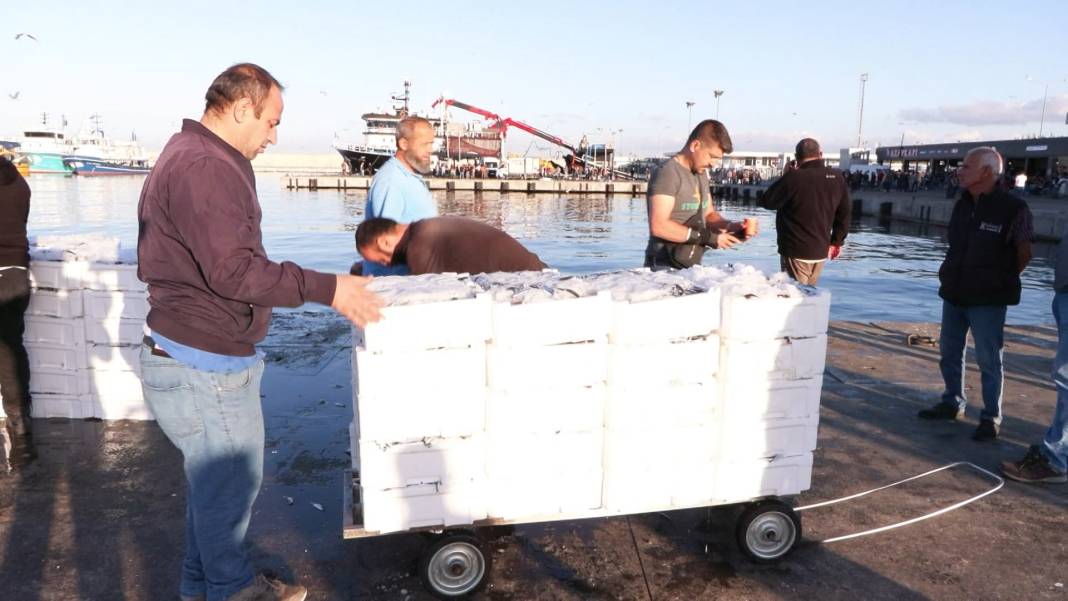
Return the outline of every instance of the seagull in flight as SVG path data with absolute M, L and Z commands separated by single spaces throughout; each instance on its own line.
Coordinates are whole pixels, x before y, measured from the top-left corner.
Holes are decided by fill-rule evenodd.
M 17 33 L 15 36 L 15 40 L 18 40 L 23 37 L 26 37 L 34 41 L 38 41 L 36 37 L 34 35 L 27 33 Z
M 20 94 L 20 91 L 16 91 L 16 92 L 12 94 L 8 94 L 9 98 L 12 100 L 17 100 Z

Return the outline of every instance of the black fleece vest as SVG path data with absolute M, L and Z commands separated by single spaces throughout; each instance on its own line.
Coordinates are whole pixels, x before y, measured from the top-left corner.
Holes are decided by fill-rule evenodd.
M 978 201 L 973 200 L 969 193 L 965 192 L 955 205 L 948 229 L 949 249 L 939 271 L 940 286 L 939 296 L 956 305 L 1018 305 L 1020 300 L 1021 288 L 1015 242 L 1009 240 L 1009 231 L 1018 213 L 1026 208 L 1025 202 L 1007 193 L 996 190 L 980 197 Z

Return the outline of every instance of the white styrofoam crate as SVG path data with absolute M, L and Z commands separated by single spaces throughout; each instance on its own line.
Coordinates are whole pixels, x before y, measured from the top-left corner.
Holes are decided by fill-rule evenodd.
M 30 380 L 30 394 L 52 394 L 70 397 L 79 397 L 89 394 L 89 378 L 86 370 L 67 370 L 44 368 L 40 368 L 32 372 Z
M 607 381 L 608 369 L 608 346 L 604 341 L 544 346 L 516 347 L 500 347 L 492 344 L 487 346 L 487 378 L 490 389 L 494 392 L 502 392 L 533 390 L 549 388 L 578 388 L 603 384 Z
M 634 431 L 637 436 L 644 430 L 682 429 L 695 426 L 712 426 L 718 421 L 720 412 L 720 387 L 714 378 L 704 383 L 665 385 L 653 385 L 618 387 L 610 387 L 608 395 L 608 405 L 605 412 L 605 427 L 612 430 Z
M 68 371 L 74 371 L 87 368 L 87 358 L 84 344 L 72 346 L 64 345 L 33 343 L 24 343 L 28 356 L 31 374 L 41 368 Z
M 720 503 L 732 503 L 765 496 L 785 496 L 798 494 L 810 488 L 812 468 L 812 453 L 803 453 L 799 455 L 742 461 L 730 461 L 720 463 L 716 499 Z
M 819 415 L 822 384 L 822 376 L 810 379 L 769 381 L 765 380 L 747 380 L 743 378 L 726 378 L 722 386 L 721 398 L 723 419 L 736 423 L 746 423 L 750 421 L 758 421 L 762 423 L 767 420 L 805 418 Z
M 81 261 L 30 261 L 29 271 L 31 284 L 34 288 L 41 289 L 80 290 L 83 286 L 83 280 L 89 264 Z
M 490 432 L 486 434 L 486 474 L 491 480 L 533 478 L 541 477 L 550 479 L 555 476 L 595 473 L 600 473 L 604 463 L 604 429 L 585 432 L 540 433 Z
M 714 379 L 720 365 L 720 343 L 717 336 L 711 335 L 704 339 L 668 341 L 638 345 L 614 344 L 610 346 L 609 383 L 614 387 L 646 386 L 651 384 L 662 385 L 707 382 Z
M 59 318 L 35 316 L 25 316 L 25 322 L 24 343 L 32 343 L 71 346 L 83 346 L 85 342 L 85 333 L 84 320 L 80 318 Z
M 807 338 L 827 333 L 831 295 L 829 291 L 821 289 L 814 294 L 796 298 L 724 296 L 722 300 L 722 321 L 719 335 L 725 339 L 757 341 L 784 337 Z
M 402 442 L 415 441 L 430 437 L 446 437 L 470 435 L 485 430 L 487 391 L 485 387 L 472 385 L 469 390 L 456 393 L 447 382 L 441 382 L 436 393 L 423 392 L 401 395 L 392 393 L 379 396 L 361 394 L 357 396 L 357 432 L 360 439 L 382 442 Z
M 562 515 L 576 516 L 592 512 L 601 513 L 603 494 L 603 475 L 599 470 L 594 472 L 553 475 L 539 475 L 527 476 L 515 473 L 511 478 L 492 479 L 487 486 L 488 497 L 487 510 L 489 517 L 507 520 L 520 520 L 555 519 Z
M 718 438 L 720 428 L 716 425 L 641 430 L 605 430 L 604 471 L 642 472 L 651 471 L 671 471 L 679 464 L 707 464 L 716 459 L 720 444 Z
M 92 370 L 86 370 L 89 381 L 90 392 L 105 405 L 113 401 L 120 403 L 135 401 L 139 402 L 143 401 L 143 392 L 141 380 L 138 374 L 132 371 Z
M 362 439 L 359 443 L 360 468 L 359 472 L 362 488 L 389 492 L 395 496 L 403 496 L 425 494 L 425 486 L 432 486 L 438 493 L 465 489 L 485 482 L 485 438 L 480 434 L 467 437 L 429 439 L 425 441 L 384 445 Z
M 487 401 L 486 430 L 493 432 L 535 432 L 590 431 L 603 427 L 607 388 L 601 384 L 587 387 L 573 387 L 557 389 L 515 390 L 511 392 L 490 392 Z
M 93 404 L 89 395 L 73 395 L 47 394 L 37 393 L 32 396 L 31 416 L 35 418 L 54 418 L 85 419 L 94 417 Z
M 805 418 L 761 420 L 742 419 L 734 420 L 725 418 L 722 422 L 722 427 L 719 439 L 719 457 L 728 460 L 744 460 L 780 456 L 794 456 L 814 451 L 817 445 L 818 425 L 818 416 Z
M 62 318 L 77 318 L 83 316 L 83 292 L 79 290 L 71 290 L 33 289 L 31 295 L 26 315 L 53 317 Z
M 732 379 L 755 381 L 785 379 L 789 380 L 821 377 L 824 370 L 827 345 L 827 338 L 824 333 L 810 338 L 782 338 L 760 341 L 741 341 L 734 339 L 723 339 L 720 368 L 724 374 L 729 374 Z
M 486 347 L 480 346 L 466 348 L 408 351 L 388 351 L 377 353 L 359 347 L 353 349 L 353 390 L 356 395 L 383 402 L 419 395 L 454 398 L 459 396 L 484 397 L 486 384 Z
M 140 345 L 114 346 L 106 344 L 89 343 L 85 346 L 88 357 L 87 364 L 88 368 L 99 371 L 132 371 L 140 374 Z
M 386 307 L 381 310 L 382 320 L 367 325 L 367 329 L 353 328 L 353 348 L 362 347 L 373 352 L 407 351 L 446 348 L 459 348 L 484 345 L 491 335 L 491 303 L 489 294 L 480 294 L 476 298 L 412 305 Z
M 427 485 L 409 487 L 407 496 L 397 496 L 391 491 L 383 491 L 361 486 L 361 497 L 364 530 L 381 533 L 405 531 L 413 528 L 442 527 L 472 524 L 487 517 L 485 485 L 479 484 L 446 492 L 437 490 L 433 486 Z
M 720 328 L 720 291 L 716 289 L 707 292 L 638 303 L 613 302 L 613 324 L 609 334 L 609 341 L 614 344 L 643 344 L 710 335 Z
M 93 396 L 94 416 L 106 420 L 124 420 L 153 421 L 155 418 L 147 404 L 143 400 L 133 399 L 106 399 Z
M 84 323 L 86 341 L 92 343 L 118 346 L 123 345 L 136 345 L 142 343 L 144 336 L 144 320 L 132 319 L 119 319 L 110 318 L 103 320 L 94 320 L 86 319 Z
M 149 309 L 147 291 L 110 291 L 88 290 L 84 292 L 85 310 L 86 319 L 105 321 L 106 320 L 131 319 L 143 322 L 147 316 Z
M 610 292 L 605 291 L 590 297 L 512 305 L 511 303 L 494 303 L 492 312 L 493 322 L 493 343 L 499 347 L 540 345 L 540 346 L 589 341 L 606 341 L 611 324 L 612 298 Z
M 351 466 L 355 472 L 359 469 L 359 442 L 358 434 L 356 430 L 356 422 L 355 419 L 350 422 L 348 430 L 349 434 Z
M 146 291 L 146 285 L 137 278 L 137 264 L 88 263 L 83 278 L 84 288 L 90 290 L 131 291 Z

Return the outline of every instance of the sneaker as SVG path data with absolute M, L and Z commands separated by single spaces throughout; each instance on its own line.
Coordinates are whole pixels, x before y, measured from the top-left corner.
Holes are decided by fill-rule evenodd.
M 1048 460 L 1037 445 L 1033 445 L 1025 456 L 1019 462 L 1002 462 L 1001 471 L 1007 477 L 1020 482 L 1029 483 L 1038 483 L 1042 482 L 1053 483 L 1063 483 L 1068 482 L 1068 474 L 1058 472 L 1050 465 Z
M 972 436 L 972 440 L 983 442 L 997 439 L 999 432 L 999 426 L 991 420 L 981 420 Z
M 928 409 L 920 410 L 917 415 L 921 418 L 933 420 L 948 420 L 953 421 L 964 417 L 964 410 L 953 404 L 941 402 Z
M 229 601 L 305 601 L 307 594 L 307 589 L 301 586 L 285 584 L 279 580 L 260 574 L 251 584 L 231 597 Z

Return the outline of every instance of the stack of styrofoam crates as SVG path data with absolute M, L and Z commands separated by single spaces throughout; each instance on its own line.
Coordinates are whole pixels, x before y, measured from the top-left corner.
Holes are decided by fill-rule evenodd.
M 26 317 L 25 343 L 30 360 L 31 373 L 30 384 L 33 400 L 32 413 L 34 417 L 126 419 L 153 419 L 143 400 L 139 372 L 139 350 L 147 308 L 147 291 L 136 275 L 136 265 L 79 261 L 49 261 L 33 260 L 30 266 L 32 293 Z
M 353 467 L 359 474 L 366 529 L 385 532 L 417 527 L 468 524 L 487 516 L 485 487 L 486 343 L 490 336 L 490 299 L 486 294 L 473 298 L 418 305 L 386 307 L 382 321 L 354 331 L 353 356 L 354 423 L 352 430 Z
M 612 306 L 611 295 L 606 292 L 594 296 L 525 304 L 497 303 L 493 304 L 493 329 L 487 357 L 488 399 L 486 429 L 487 446 L 486 467 L 489 498 L 488 513 L 494 518 L 518 520 L 565 515 L 583 515 L 602 507 L 604 420 L 608 374 L 608 338 Z
M 825 363 L 830 292 L 805 287 L 800 296 L 749 296 L 725 294 L 722 301 L 721 350 L 720 366 L 723 404 L 722 427 L 718 440 L 720 460 L 718 502 L 731 502 L 769 495 L 795 494 L 810 487 L 812 451 L 816 448 L 822 378 Z
M 714 445 L 719 424 L 718 388 L 720 295 L 718 289 L 707 292 L 643 302 L 616 302 L 611 334 L 609 407 L 606 413 L 605 496 L 606 509 L 617 514 L 706 504 L 713 497 L 716 471 Z

